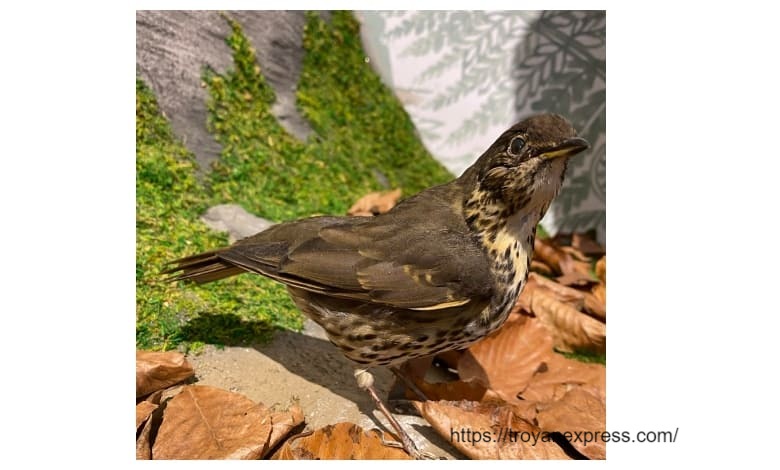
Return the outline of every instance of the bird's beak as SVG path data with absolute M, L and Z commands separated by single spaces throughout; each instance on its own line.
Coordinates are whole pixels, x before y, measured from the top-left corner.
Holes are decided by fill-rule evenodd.
M 589 147 L 589 143 L 584 138 L 574 137 L 576 138 L 571 138 L 549 148 L 542 150 L 539 155 L 541 158 L 548 159 L 552 159 L 560 157 L 570 157 L 585 150 Z

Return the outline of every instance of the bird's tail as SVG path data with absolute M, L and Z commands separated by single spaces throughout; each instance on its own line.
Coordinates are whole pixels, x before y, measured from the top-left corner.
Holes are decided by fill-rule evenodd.
M 215 250 L 187 257 L 170 262 L 171 267 L 162 272 L 162 274 L 175 274 L 167 279 L 170 281 L 187 280 L 202 284 L 218 280 L 245 272 L 245 270 L 229 262 L 219 258 L 218 254 L 224 250 Z

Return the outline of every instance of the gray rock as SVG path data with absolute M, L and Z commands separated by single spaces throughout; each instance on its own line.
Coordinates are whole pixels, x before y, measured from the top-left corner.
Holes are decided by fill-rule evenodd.
M 303 34 L 306 20 L 304 11 L 237 11 L 229 12 L 230 16 L 241 24 L 246 35 L 256 50 L 257 58 L 261 66 L 263 75 L 276 92 L 276 102 L 271 110 L 281 125 L 290 133 L 300 140 L 306 140 L 312 131 L 310 125 L 300 114 L 296 106 L 296 89 L 301 72 L 304 53 L 303 46 Z
M 312 320 L 307 317 L 304 321 L 304 326 L 302 334 L 315 338 L 316 338 L 328 341 L 328 337 L 323 327 L 319 325 Z
M 136 11 L 136 72 L 152 89 L 163 113 L 170 121 L 174 132 L 194 154 L 202 170 L 208 170 L 212 162 L 219 157 L 221 147 L 206 130 L 208 94 L 202 83 L 201 76 L 205 66 L 222 74 L 233 65 L 231 52 L 225 41 L 231 30 L 225 19 L 213 11 Z M 306 139 L 311 132 L 311 128 L 295 107 L 295 91 L 300 74 L 303 54 L 302 37 L 305 20 L 305 12 L 267 11 L 243 11 L 226 13 L 240 24 L 256 50 L 258 61 L 265 76 L 278 97 L 272 111 L 286 130 L 300 139 Z
M 240 206 L 235 204 L 223 204 L 209 208 L 201 218 L 204 223 L 215 231 L 228 232 L 231 243 L 255 234 L 264 230 L 274 224 L 266 219 L 256 216 L 248 212 Z

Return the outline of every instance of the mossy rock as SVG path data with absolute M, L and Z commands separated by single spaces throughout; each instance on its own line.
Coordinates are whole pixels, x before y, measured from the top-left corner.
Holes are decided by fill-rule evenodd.
M 260 276 L 239 276 L 203 286 L 166 283 L 160 273 L 167 261 L 226 244 L 227 236 L 211 232 L 198 218 L 210 205 L 235 202 L 254 214 L 277 222 L 318 214 L 344 214 L 349 206 L 364 193 L 399 186 L 406 196 L 453 178 L 423 147 L 407 114 L 364 59 L 357 22 L 349 12 L 335 12 L 327 23 L 316 13 L 307 14 L 302 42 L 304 51 L 296 104 L 314 131 L 302 141 L 281 125 L 272 111 L 277 95 L 266 79 L 255 52 L 240 24 L 228 13 L 224 18 L 229 31 L 226 39 L 234 64 L 225 72 L 206 67 L 201 78 L 207 94 L 208 130 L 221 148 L 219 160 L 199 178 L 195 156 L 172 131 L 170 123 L 162 114 L 149 87 L 139 78 L 136 84 L 136 140 L 137 244 L 136 248 L 137 348 L 162 349 L 207 344 L 249 344 L 265 340 L 275 328 L 301 329 L 302 317 L 290 301 L 283 286 Z

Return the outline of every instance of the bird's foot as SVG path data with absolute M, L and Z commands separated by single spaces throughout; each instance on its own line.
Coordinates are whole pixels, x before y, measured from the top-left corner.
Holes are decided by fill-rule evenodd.
M 416 460 L 439 460 L 439 457 L 429 452 L 423 452 L 418 449 L 411 439 L 408 439 L 408 444 L 405 445 L 402 437 L 402 442 L 397 442 L 399 441 L 385 439 L 383 433 L 378 428 L 376 430 L 383 445 L 394 448 L 402 449 L 413 458 Z
M 373 377 L 367 370 L 357 369 L 354 373 L 360 387 L 367 391 L 379 411 L 383 413 L 399 437 L 401 441 L 400 443 L 395 443 L 390 447 L 396 447 L 399 445 L 413 458 L 417 460 L 428 459 L 432 458 L 430 454 L 419 451 L 413 441 L 410 437 L 381 400 L 378 395 L 373 385 Z M 389 445 L 389 441 L 382 439 L 385 445 Z

